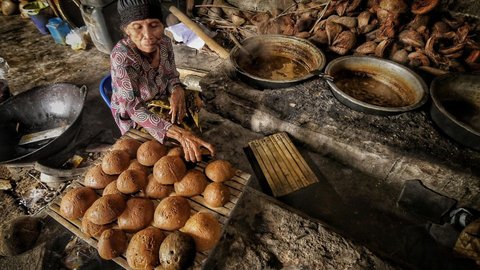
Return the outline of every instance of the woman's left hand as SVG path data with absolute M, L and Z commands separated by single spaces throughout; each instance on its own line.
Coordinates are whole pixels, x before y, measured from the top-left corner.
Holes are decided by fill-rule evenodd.
M 181 145 L 183 149 L 184 153 L 184 157 L 186 161 L 194 162 L 198 162 L 202 160 L 202 148 L 206 148 L 212 157 L 215 155 L 215 147 L 211 144 L 203 140 L 196 136 L 192 133 L 177 126 L 172 125 L 167 132 L 167 137 L 172 138 L 178 141 Z
M 185 118 L 186 112 L 185 93 L 184 89 L 180 86 L 176 86 L 173 91 L 170 97 L 170 103 L 171 109 L 169 113 L 171 116 L 171 123 L 178 123 L 178 124 L 182 123 L 184 116 Z

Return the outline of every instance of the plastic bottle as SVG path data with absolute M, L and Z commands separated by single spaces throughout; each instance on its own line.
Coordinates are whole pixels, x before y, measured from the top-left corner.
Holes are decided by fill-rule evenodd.
M 7 81 L 6 76 L 9 70 L 9 66 L 7 62 L 7 61 L 0 57 L 0 103 L 4 101 L 10 97 L 11 96 L 8 85 Z

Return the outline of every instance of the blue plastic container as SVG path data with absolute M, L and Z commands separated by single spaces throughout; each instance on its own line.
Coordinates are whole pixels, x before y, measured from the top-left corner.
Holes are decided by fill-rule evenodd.
M 46 26 L 50 32 L 51 36 L 52 36 L 56 43 L 64 45 L 66 45 L 66 37 L 67 35 L 70 31 L 71 30 L 67 23 L 65 22 L 61 19 L 57 17 L 58 18 L 53 18 L 48 20 L 48 22 Z

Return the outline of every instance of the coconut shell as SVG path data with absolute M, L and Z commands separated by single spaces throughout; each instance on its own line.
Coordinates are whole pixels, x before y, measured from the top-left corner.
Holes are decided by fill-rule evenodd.
M 93 223 L 87 218 L 83 218 L 82 220 L 82 224 L 81 231 L 87 235 L 91 237 L 99 237 L 106 230 L 113 227 L 114 224 L 111 223 L 102 225 L 98 225 Z
M 182 147 L 175 147 L 173 148 L 172 148 L 168 151 L 167 156 L 177 156 L 183 158 L 184 156 L 184 152 Z
M 65 217 L 69 219 L 75 219 L 83 217 L 88 208 L 97 200 L 97 195 L 94 190 L 88 187 L 78 187 L 73 189 L 72 189 L 65 194 L 62 199 L 60 205 L 60 214 Z
M 159 159 L 167 154 L 167 149 L 165 146 L 154 140 L 151 140 L 144 143 L 138 148 L 137 153 L 137 159 L 139 163 L 145 166 L 153 166 Z
M 154 205 L 152 201 L 148 199 L 142 198 L 130 198 L 126 203 L 126 208 L 118 218 L 117 221 L 118 227 L 128 233 L 136 232 L 149 226 L 153 219 L 154 213 Z
M 125 199 L 123 195 L 115 194 L 110 194 L 102 197 L 96 200 L 89 209 L 85 212 L 85 218 L 89 219 L 93 223 L 98 225 L 102 225 L 110 223 L 116 220 L 118 216 L 122 213 L 126 206 Z
M 211 213 L 203 212 L 198 212 L 189 219 L 181 230 L 183 232 L 189 235 L 194 239 L 196 246 L 197 251 L 205 251 L 211 249 L 216 245 L 219 240 L 221 236 L 221 226 L 219 222 Z
M 130 163 L 130 157 L 128 153 L 126 151 L 122 150 L 112 150 L 105 155 L 102 160 L 102 171 L 109 175 L 117 175 L 127 169 Z
M 106 260 L 110 260 L 117 257 L 121 256 L 127 249 L 128 241 L 126 234 L 122 230 L 114 229 L 108 229 L 103 231 L 100 237 L 97 245 L 97 249 L 100 257 Z
M 169 234 L 161 244 L 159 253 L 160 259 L 160 264 L 162 267 L 162 269 L 187 269 L 193 264 L 196 253 L 195 243 L 192 237 L 186 234 L 179 231 L 175 231 L 174 233 Z
M 142 143 L 141 142 L 134 139 L 129 138 L 125 138 L 123 139 L 117 140 L 113 146 L 112 147 L 113 150 L 125 150 L 129 155 L 132 160 L 136 157 L 138 148 L 140 147 Z
M 117 189 L 121 192 L 125 194 L 131 194 L 139 191 L 143 189 L 144 189 L 147 184 L 147 177 L 145 173 L 141 171 L 137 170 L 126 170 L 120 174 L 116 182 L 117 182 Z
M 117 181 L 113 181 L 105 187 L 103 191 L 102 196 L 104 196 L 112 194 L 118 194 L 123 195 L 117 188 Z
M 230 191 L 227 186 L 221 183 L 213 182 L 208 185 L 203 193 L 206 204 L 212 207 L 219 207 L 223 206 L 229 201 L 230 197 Z
M 165 235 L 161 231 L 161 230 L 153 227 L 149 227 L 138 232 L 132 237 L 127 248 L 126 255 L 127 261 L 129 266 L 134 269 L 152 269 L 159 264 L 159 252 L 160 246 L 164 239 L 165 239 Z
M 0 228 L 0 256 L 12 256 L 20 254 L 33 248 L 40 234 L 42 229 L 42 225 L 41 218 L 29 216 L 21 216 L 15 218 L 12 220 L 4 221 Z
M 138 170 L 142 171 L 147 175 L 149 175 L 151 172 L 151 168 L 143 165 L 139 163 L 137 159 L 132 159 L 129 166 L 127 169 Z
M 163 230 L 168 230 L 170 231 L 178 229 L 184 226 L 190 215 L 191 208 L 188 202 L 185 198 L 178 196 L 172 196 L 164 199 L 160 202 L 155 211 L 153 224 L 154 226 Z
M 156 199 L 161 199 L 169 196 L 174 190 L 174 189 L 173 185 L 164 185 L 157 182 L 154 178 L 153 174 L 148 175 L 148 183 L 145 189 L 144 190 L 144 196 L 149 198 Z
M 90 187 L 94 189 L 100 189 L 104 188 L 110 183 L 115 180 L 116 180 L 117 176 L 115 175 L 109 175 L 104 172 L 103 172 L 101 164 L 97 164 L 99 165 L 94 166 L 88 170 L 85 176 L 84 181 L 84 185 L 88 187 Z
M 208 183 L 206 176 L 200 171 L 193 169 L 188 171 L 186 175 L 178 182 L 174 183 L 174 187 L 176 195 L 180 196 L 189 197 L 195 196 L 201 194 L 204 190 Z
M 154 178 L 158 183 L 167 185 L 172 184 L 176 182 L 181 180 L 186 173 L 186 165 L 180 157 L 176 156 L 165 156 L 158 160 L 155 164 L 153 171 Z
M 205 171 L 206 176 L 211 180 L 215 182 L 222 182 L 232 179 L 235 174 L 235 170 L 231 164 L 231 163 L 225 160 L 216 160 L 211 162 L 206 166 Z

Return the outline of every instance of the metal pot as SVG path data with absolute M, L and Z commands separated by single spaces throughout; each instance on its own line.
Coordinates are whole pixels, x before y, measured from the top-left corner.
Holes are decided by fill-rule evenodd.
M 480 151 L 480 75 L 470 74 L 448 74 L 443 76 L 435 78 L 431 84 L 430 89 L 432 100 L 430 111 L 432 119 L 438 127 L 450 137 L 461 144 Z
M 402 65 L 392 61 L 373 57 L 363 56 L 345 56 L 336 59 L 330 62 L 325 69 L 325 73 L 333 77 L 334 81 L 327 81 L 335 97 L 341 102 L 352 109 L 363 112 L 380 115 L 388 115 L 400 113 L 413 110 L 420 107 L 427 101 L 428 97 L 427 93 L 428 89 L 423 79 L 414 72 Z
M 0 164 L 5 163 L 15 163 L 35 161 L 55 153 L 67 145 L 72 142 L 80 126 L 80 121 L 87 90 L 85 86 L 81 88 L 71 84 L 63 83 L 37 87 L 12 97 L 0 105 L 0 127 L 2 131 L 0 133 Z M 18 144 L 21 136 L 27 134 L 52 129 L 58 127 L 66 127 L 66 129 L 57 137 L 39 144 L 20 146 Z
M 313 77 L 324 68 L 326 61 L 325 56 L 321 50 L 307 40 L 289 36 L 277 35 L 260 35 L 245 39 L 242 44 L 243 49 L 237 46 L 232 49 L 230 53 L 230 59 L 237 73 L 239 78 L 246 82 L 262 89 L 275 88 L 281 88 L 295 85 Z

